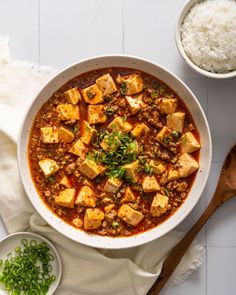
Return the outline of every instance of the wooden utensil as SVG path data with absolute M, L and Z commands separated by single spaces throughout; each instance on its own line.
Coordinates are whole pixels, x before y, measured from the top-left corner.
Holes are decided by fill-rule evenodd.
M 147 294 L 148 295 L 155 295 L 159 294 L 161 290 L 175 269 L 179 263 L 192 242 L 198 233 L 207 221 L 220 206 L 231 198 L 236 195 L 236 143 L 231 149 L 226 158 L 224 162 L 215 192 L 208 206 L 199 219 L 186 235 L 173 249 L 165 260 L 163 264 L 162 270 L 159 276 Z

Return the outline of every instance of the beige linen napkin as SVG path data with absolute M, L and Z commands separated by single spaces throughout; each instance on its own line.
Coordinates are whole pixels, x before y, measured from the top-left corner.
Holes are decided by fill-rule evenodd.
M 117 250 L 97 250 L 72 241 L 55 231 L 36 213 L 27 198 L 20 181 L 16 159 L 16 140 L 22 117 L 27 107 L 40 89 L 52 76 L 54 71 L 49 68 L 41 68 L 31 64 L 20 62 L 11 62 L 7 39 L 0 37 L 0 213 L 9 233 L 28 230 L 41 234 L 51 240 L 57 248 L 61 256 L 63 265 L 63 275 L 60 286 L 54 294 L 63 295 L 72 295 L 76 294 L 83 295 L 104 295 L 108 294 L 119 295 L 142 295 L 146 293 L 161 271 L 162 263 L 168 252 L 181 238 L 182 234 L 174 231 L 159 239 L 145 245 L 131 249 Z M 173 282 L 180 283 L 188 276 L 201 264 L 203 248 L 195 242 L 188 251 L 173 276 Z

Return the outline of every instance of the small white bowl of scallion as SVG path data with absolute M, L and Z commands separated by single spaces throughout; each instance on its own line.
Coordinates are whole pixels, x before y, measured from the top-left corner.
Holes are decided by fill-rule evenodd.
M 39 235 L 28 232 L 19 232 L 7 236 L 0 241 L 0 294 L 37 294 L 44 295 L 53 294 L 59 284 L 62 272 L 61 261 L 60 257 L 56 249 L 50 241 Z

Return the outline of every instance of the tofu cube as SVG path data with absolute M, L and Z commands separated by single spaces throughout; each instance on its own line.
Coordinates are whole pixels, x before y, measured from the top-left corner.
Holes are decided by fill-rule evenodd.
M 159 160 L 157 161 L 152 160 L 149 162 L 149 166 L 153 169 L 153 173 L 156 174 L 160 174 L 166 170 L 166 166 L 167 166 L 164 162 Z
M 93 139 L 97 132 L 96 133 L 96 129 L 92 128 L 88 122 L 86 121 L 82 121 L 81 126 L 81 138 L 80 138 L 83 143 L 89 145 Z
M 49 158 L 44 158 L 46 159 L 41 160 L 38 162 L 41 169 L 43 173 L 46 178 L 56 173 L 60 168 L 58 164 L 53 160 Z
M 69 151 L 69 152 L 78 156 L 83 156 L 85 154 L 86 148 L 82 141 L 79 138 L 72 146 Z
M 130 110 L 132 115 L 134 115 L 139 111 L 147 105 L 142 101 L 142 94 L 139 94 L 132 97 L 130 96 L 126 96 L 126 101 L 128 102 Z
M 159 193 L 157 193 L 154 197 L 151 205 L 150 212 L 154 217 L 158 217 L 162 215 L 166 212 L 168 208 L 168 204 L 169 198 L 166 196 Z
M 126 204 L 122 204 L 118 211 L 118 216 L 127 223 L 132 225 L 135 226 L 143 219 L 144 215 L 140 212 L 136 210 L 133 209 L 133 208 Z
M 104 111 L 104 106 L 102 105 L 89 105 L 87 109 L 87 113 L 88 123 L 90 124 L 94 124 L 105 123 L 107 119 L 107 117 Z
M 126 133 L 127 133 L 132 129 L 132 125 L 126 121 L 125 122 L 124 118 L 120 117 L 116 117 L 108 126 L 108 128 L 112 130 L 113 131 L 120 131 Z
M 104 213 L 101 209 L 97 208 L 90 208 L 86 209 L 84 217 L 84 229 L 87 230 L 91 230 L 96 229 L 100 227 L 104 218 Z
M 95 207 L 96 205 L 96 200 L 95 195 L 92 189 L 88 186 L 82 186 L 82 187 L 78 193 L 76 198 L 75 203 L 77 205 L 81 205 L 87 207 Z
M 59 142 L 58 129 L 55 127 L 42 127 L 41 129 L 40 127 L 41 139 L 43 143 L 57 143 Z
M 140 75 L 135 73 L 133 74 L 132 74 L 120 77 L 119 75 L 117 78 L 117 82 L 122 85 L 123 84 L 127 85 L 126 86 L 126 89 L 125 94 L 129 96 L 130 95 L 136 94 L 140 92 L 142 92 L 143 88 L 143 81 Z
M 165 146 L 166 146 L 170 139 L 170 137 L 172 132 L 169 128 L 168 129 L 165 125 L 157 135 L 156 138 L 158 142 L 159 142 Z
M 103 102 L 102 92 L 101 91 L 96 84 L 94 84 L 82 90 L 81 91 L 83 98 L 86 103 L 94 105 L 94 104 L 98 104 Z
M 66 104 L 61 104 L 57 106 L 56 111 L 57 109 L 59 119 L 63 121 L 66 120 L 79 120 L 80 116 L 79 109 L 78 105 Z
M 172 130 L 181 133 L 183 132 L 185 116 L 185 113 L 181 112 L 175 112 L 175 113 L 167 115 L 166 117 L 167 127 Z
M 93 183 L 86 178 L 85 178 L 82 183 L 84 185 L 88 186 L 92 188 L 94 187 Z
M 79 91 L 77 87 L 73 87 L 75 88 L 72 88 L 64 92 L 65 97 L 69 103 L 73 104 L 74 105 L 78 103 L 78 101 L 82 100 L 81 99 L 81 96 Z
M 119 179 L 113 178 L 109 178 L 106 182 L 104 187 L 103 190 L 108 193 L 116 193 L 117 191 L 120 187 L 122 183 L 123 182 Z
M 103 94 L 103 96 L 109 95 L 117 91 L 116 85 L 112 77 L 109 73 L 106 74 L 100 77 L 96 80 L 96 84 Z
M 136 199 L 134 194 L 130 188 L 131 187 L 127 187 L 125 190 L 124 196 L 122 198 L 120 202 L 120 204 L 127 203 L 135 201 L 135 199 Z
M 200 148 L 200 144 L 199 143 L 195 137 L 192 132 L 187 132 L 180 138 L 180 142 L 181 152 L 184 153 L 191 153 L 199 149 Z
M 160 98 L 158 99 L 160 110 L 160 112 L 163 114 L 172 114 L 176 111 L 177 107 L 177 99 L 173 98 Z
M 64 176 L 59 183 L 64 186 L 68 188 L 70 188 L 71 187 L 71 183 L 68 177 L 66 176 Z
M 168 172 L 167 179 L 167 181 L 170 181 L 178 179 L 181 177 L 180 174 L 179 170 L 170 168 Z
M 143 191 L 147 193 L 159 191 L 160 190 L 160 186 L 157 181 L 154 175 L 150 176 L 145 176 L 142 182 Z
M 115 205 L 116 204 L 111 204 L 104 207 L 104 209 L 105 213 L 109 212 L 114 209 Z
M 186 153 L 183 153 L 179 158 L 178 163 L 180 167 L 179 166 L 179 171 L 180 177 L 186 177 L 190 175 L 194 172 L 199 168 L 198 162 L 190 155 Z
M 92 179 L 93 179 L 103 171 L 102 166 L 97 165 L 94 161 L 89 159 L 85 159 L 81 164 L 79 167 L 79 171 L 89 178 Z
M 70 143 L 74 140 L 74 136 L 73 132 L 72 132 L 66 128 L 62 127 L 60 127 L 59 130 L 59 135 L 60 141 L 64 142 L 65 143 Z
M 147 135 L 147 134 L 150 130 L 150 128 L 146 125 L 143 123 L 139 123 L 141 124 L 137 124 L 131 132 L 131 133 L 134 137 L 138 139 L 139 137 L 140 139 L 142 135 L 143 136 Z
M 137 160 L 129 164 L 124 165 L 123 167 L 125 170 L 126 175 L 133 181 L 136 182 L 138 178 L 138 174 L 137 172 L 140 166 L 139 161 Z
M 73 225 L 78 228 L 82 228 L 83 224 L 83 220 L 81 218 L 77 217 L 73 219 L 72 222 Z
M 60 192 L 59 193 L 55 198 L 55 203 L 58 205 L 65 207 L 72 208 L 74 207 L 74 203 L 75 199 L 76 191 L 74 188 L 68 188 Z

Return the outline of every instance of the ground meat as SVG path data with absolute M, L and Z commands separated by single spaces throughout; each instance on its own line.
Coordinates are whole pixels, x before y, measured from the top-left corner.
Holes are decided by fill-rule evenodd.
M 47 198 L 51 196 L 51 194 L 50 190 L 45 190 L 44 193 L 45 197 L 47 197 Z
M 161 175 L 159 180 L 161 185 L 165 185 L 167 182 L 168 172 L 166 171 L 164 171 Z
M 179 193 L 185 193 L 188 189 L 188 185 L 186 181 L 175 180 L 170 182 L 169 182 L 166 187 L 167 187 L 168 191 L 175 191 Z
M 157 157 L 165 161 L 171 161 L 172 157 L 171 153 L 167 150 L 163 148 L 161 148 L 158 152 Z
M 68 165 L 67 166 L 65 169 L 66 173 L 69 175 L 73 174 L 76 169 L 76 163 L 72 163 Z
M 105 219 L 102 223 L 102 227 L 105 228 L 109 225 L 108 224 L 106 220 Z
M 113 222 L 116 216 L 117 216 L 117 212 L 114 210 L 112 210 L 105 213 L 105 218 L 108 223 L 112 223 L 112 220 Z
M 98 234 L 104 236 L 108 234 L 108 230 L 104 228 L 100 229 L 97 231 Z
M 64 124 L 69 125 L 74 125 L 76 122 L 76 120 L 72 119 L 64 122 L 66 123 Z
M 119 106 L 123 108 L 126 107 L 127 104 L 125 99 L 124 98 L 120 98 L 118 104 Z
M 194 131 L 195 129 L 194 125 L 191 123 L 188 125 L 188 130 L 190 131 Z
M 85 212 L 85 207 L 81 206 L 78 206 L 77 208 L 77 212 L 80 214 Z
M 176 189 L 177 192 L 186 192 L 188 189 L 188 185 L 186 181 L 181 181 L 183 182 L 178 183 L 178 187 Z

